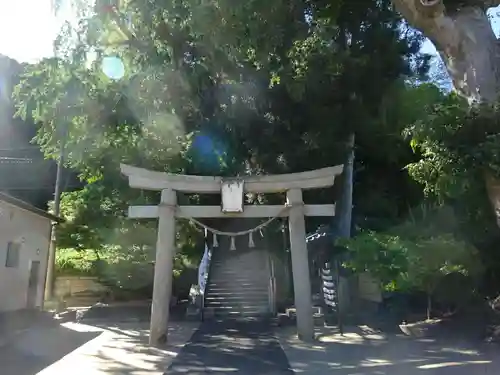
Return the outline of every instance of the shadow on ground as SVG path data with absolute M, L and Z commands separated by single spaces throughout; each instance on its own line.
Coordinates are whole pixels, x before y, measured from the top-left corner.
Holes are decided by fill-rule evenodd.
M 270 323 L 257 320 L 226 320 L 224 321 L 208 321 L 203 323 L 166 371 L 166 375 L 179 374 L 188 374 L 192 375 L 237 373 L 244 374 L 293 374 L 285 354 L 282 349 L 277 338 L 273 335 Z
M 103 335 L 103 343 L 95 350 L 89 351 L 86 355 L 92 357 L 93 367 L 88 370 L 101 374 L 140 375 L 163 374 L 167 368 L 180 352 L 185 343 L 193 334 L 198 325 L 197 323 L 172 323 L 168 330 L 168 343 L 161 348 L 156 348 L 148 346 L 149 330 L 149 326 L 143 326 L 140 330 L 128 324 L 120 324 L 116 326 L 102 327 L 106 329 Z
M 1 368 L 0 373 L 3 375 L 32 375 L 36 374 L 48 366 L 59 360 L 79 347 L 99 336 L 100 331 L 82 332 L 76 331 L 65 327 L 54 322 L 49 322 L 32 328 L 13 338 L 0 347 L 0 360 Z
M 80 330 L 97 330 L 100 335 L 70 353 L 57 362 L 44 369 L 37 375 L 55 375 L 72 373 L 77 369 L 78 373 L 98 375 L 161 375 L 179 352 L 186 341 L 190 338 L 197 327 L 197 323 L 187 322 L 171 323 L 168 334 L 169 342 L 162 349 L 153 348 L 148 346 L 149 323 L 138 323 L 119 323 L 111 325 L 103 323 L 91 326 L 79 323 L 65 323 L 64 325 Z
M 323 328 L 318 330 L 318 341 L 310 346 L 300 342 L 293 337 L 293 329 L 288 328 L 280 331 L 280 340 L 295 372 L 304 374 L 369 375 L 383 374 L 388 375 L 410 375 L 423 374 L 430 375 L 434 374 L 445 375 L 500 374 L 500 349 L 495 345 L 448 338 L 423 338 L 409 337 L 402 334 L 383 334 L 366 326 L 349 328 L 343 337 L 333 328 Z

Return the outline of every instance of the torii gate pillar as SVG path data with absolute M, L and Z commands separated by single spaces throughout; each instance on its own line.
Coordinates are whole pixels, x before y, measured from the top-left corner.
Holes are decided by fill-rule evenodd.
M 305 341 L 311 341 L 314 337 L 314 322 L 312 312 L 311 289 L 309 262 L 306 239 L 304 207 L 301 189 L 291 189 L 287 191 L 287 201 L 291 206 L 289 217 L 290 247 L 291 253 L 293 279 L 297 322 L 298 338 Z
M 161 193 L 161 202 L 158 208 L 158 231 L 156 249 L 156 257 L 154 275 L 154 282 L 150 329 L 149 344 L 155 346 L 166 342 L 168 333 L 169 311 L 172 290 L 173 268 L 173 258 L 175 254 L 175 209 L 177 202 L 176 192 L 171 189 L 164 189 Z

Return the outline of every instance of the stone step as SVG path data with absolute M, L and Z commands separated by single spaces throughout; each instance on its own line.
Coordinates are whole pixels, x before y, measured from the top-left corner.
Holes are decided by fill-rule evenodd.
M 212 301 L 206 301 L 204 306 L 232 307 L 267 307 L 268 305 L 268 300 L 266 299 L 260 299 L 262 300 L 246 301 Z
M 270 309 L 268 309 L 268 305 L 258 305 L 253 306 L 209 306 L 205 307 L 205 309 L 209 309 L 214 311 L 215 312 L 228 312 L 226 313 L 235 312 L 266 312 Z
M 262 300 L 268 300 L 268 294 L 261 293 L 259 294 L 253 294 L 249 295 L 241 294 L 210 294 L 205 296 L 205 301 L 221 301 L 225 300 L 229 301 L 233 301 L 241 300 L 251 302 L 249 301 Z
M 223 272 L 219 270 L 212 270 L 210 271 L 211 277 L 216 277 L 216 276 L 220 277 L 229 278 L 249 278 L 255 280 L 257 280 L 263 278 L 268 279 L 270 278 L 270 274 L 266 272 L 261 272 L 261 270 L 256 270 L 254 271 L 250 270 L 239 272 Z
M 222 282 L 238 283 L 257 284 L 267 284 L 269 281 L 269 277 L 263 276 L 254 278 L 249 276 L 249 277 L 242 276 L 238 277 L 228 277 L 224 275 L 220 276 L 222 275 L 212 274 L 209 279 L 209 283 Z
M 248 269 L 239 271 L 219 269 L 211 269 L 210 272 L 213 275 L 222 275 L 228 277 L 251 277 L 256 279 L 262 277 L 269 277 L 269 273 L 267 271 L 263 271 L 260 267 L 259 269 Z
M 246 286 L 244 287 L 236 285 L 225 285 L 219 284 L 221 285 L 213 285 L 207 288 L 205 294 L 215 293 L 219 292 L 224 293 L 230 293 L 243 294 L 248 293 L 250 294 L 255 293 L 259 293 L 268 294 L 269 289 L 266 285 L 258 286 Z
M 230 281 L 228 280 L 247 280 L 253 282 L 261 281 L 262 280 L 266 280 L 266 281 L 270 279 L 270 274 L 250 273 L 227 274 L 216 272 L 212 272 L 210 275 L 210 280 L 214 280 L 219 279 Z
M 262 297 L 249 299 L 247 298 L 233 298 L 227 299 L 229 298 L 221 299 L 214 298 L 210 299 L 205 299 L 205 304 L 212 303 L 219 305 L 228 304 L 226 305 L 237 304 L 251 305 L 254 304 L 263 304 L 261 303 L 267 304 L 269 299 L 265 296 L 260 296 Z
M 244 259 L 240 260 L 229 260 L 217 262 L 218 261 L 212 261 L 211 263 L 211 267 L 216 268 L 234 269 L 234 267 L 248 266 L 253 267 L 267 267 L 267 263 L 265 260 L 257 259 Z
M 211 308 L 207 309 L 209 310 L 208 314 L 205 314 L 205 317 L 210 316 L 239 316 L 237 315 L 244 316 L 262 316 L 270 314 L 269 310 L 258 309 L 236 310 L 238 309 L 230 310 L 224 310 L 216 308 Z M 206 309 L 204 313 L 207 311 Z
M 261 299 L 267 299 L 267 294 L 254 294 L 250 295 L 246 294 L 229 294 L 225 295 L 215 294 L 211 294 L 213 295 L 208 295 L 205 297 L 205 301 L 227 301 L 246 300 L 251 301 Z
M 228 307 L 253 306 L 268 306 L 268 300 L 266 299 L 262 299 L 260 300 L 246 301 L 242 300 L 238 301 L 235 300 L 231 301 L 218 301 L 210 300 L 205 302 L 205 306 L 216 306 L 223 307 L 230 306 Z
M 267 261 L 263 259 L 253 258 L 249 258 L 245 259 L 238 259 L 218 261 L 211 261 L 211 266 L 216 267 L 220 267 L 225 268 L 229 266 L 238 265 L 244 265 L 263 266 L 267 266 Z
M 210 281 L 209 285 L 214 287 L 218 287 L 223 286 L 221 287 L 240 288 L 249 288 L 247 289 L 257 288 L 261 289 L 262 288 L 267 288 L 268 283 L 262 282 L 263 281 L 256 282 L 235 280 L 232 281 L 228 280 L 212 280 L 214 281 Z
M 206 290 L 205 296 L 214 295 L 218 295 L 222 296 L 227 295 L 239 295 L 246 296 L 253 295 L 268 294 L 268 288 L 254 288 L 250 289 L 232 288 L 217 288 L 213 287 Z
M 217 311 L 224 312 L 265 312 L 269 311 L 269 309 L 268 305 L 251 305 L 247 306 L 241 305 L 232 305 L 228 306 L 224 305 L 225 306 L 217 305 L 206 305 L 205 308 L 212 309 L 217 312 Z
M 247 283 L 244 285 L 232 282 L 220 282 L 216 283 L 209 283 L 207 286 L 207 290 L 216 290 L 243 291 L 267 291 L 269 287 L 267 283 Z
M 203 318 L 207 320 L 217 317 L 224 317 L 228 318 L 235 317 L 256 317 L 269 316 L 270 314 L 269 310 L 264 311 L 258 310 L 231 311 L 215 309 L 209 309 L 204 310 L 203 314 Z
M 269 277 L 264 277 L 266 276 L 256 278 L 243 276 L 236 278 L 228 277 L 224 275 L 220 276 L 222 275 L 213 274 L 209 279 L 209 283 L 222 282 L 229 282 L 234 283 L 239 282 L 243 283 L 260 284 L 267 284 L 269 281 Z
M 211 299 L 205 300 L 205 305 L 211 304 L 220 305 L 251 305 L 268 304 L 268 300 L 267 296 L 266 296 L 256 299 Z
M 250 293 L 248 294 L 257 293 L 262 293 L 267 294 L 270 289 L 266 286 L 260 286 L 244 287 L 232 285 L 214 285 L 207 288 L 205 294 L 221 292 L 222 293 L 232 293 L 241 294 Z
M 267 256 L 266 250 L 256 249 L 252 251 L 240 252 L 239 254 L 237 249 L 235 252 L 234 250 L 228 251 L 228 252 L 224 254 L 220 252 L 213 252 L 213 257 L 216 259 L 237 259 L 246 258 L 263 257 Z
M 213 283 L 211 281 L 207 286 L 207 290 L 236 291 L 268 291 L 269 287 L 268 283 L 264 283 L 260 282 L 256 283 L 243 283 L 228 281 L 218 281 Z
M 255 279 L 263 277 L 269 278 L 270 274 L 267 272 L 262 270 L 262 268 L 248 268 L 247 264 L 247 269 L 239 271 L 222 269 L 210 269 L 211 275 L 221 275 L 227 277 L 250 277 Z M 245 267 L 244 265 L 240 267 Z
M 256 278 L 250 277 L 244 277 L 244 276 L 232 278 L 230 277 L 213 274 L 209 279 L 210 284 L 218 282 L 230 283 L 235 284 L 233 283 L 257 284 L 266 284 L 266 286 L 269 282 L 269 277 L 264 277 L 266 276 Z
M 216 259 L 212 259 L 211 262 L 212 265 L 218 265 L 237 264 L 241 264 L 245 263 L 252 264 L 267 264 L 267 259 L 260 257 L 250 256 L 252 257 L 240 258 L 236 258 Z

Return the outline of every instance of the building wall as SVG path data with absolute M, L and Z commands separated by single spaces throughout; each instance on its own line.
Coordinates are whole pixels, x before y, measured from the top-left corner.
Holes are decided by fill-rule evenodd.
M 11 311 L 26 308 L 27 304 L 28 287 L 31 265 L 31 261 L 40 261 L 40 265 L 36 306 L 41 307 L 43 302 L 44 286 L 46 273 L 49 241 L 50 237 L 50 220 L 37 215 L 30 212 L 0 201 L 0 311 Z M 5 267 L 8 242 L 21 242 L 18 267 Z

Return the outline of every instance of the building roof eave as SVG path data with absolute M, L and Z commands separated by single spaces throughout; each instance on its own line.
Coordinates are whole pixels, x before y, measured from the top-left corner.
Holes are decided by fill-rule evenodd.
M 0 201 L 2 201 L 40 216 L 51 220 L 57 223 L 61 223 L 65 220 L 46 211 L 36 207 L 24 201 L 14 197 L 6 193 L 0 191 Z

